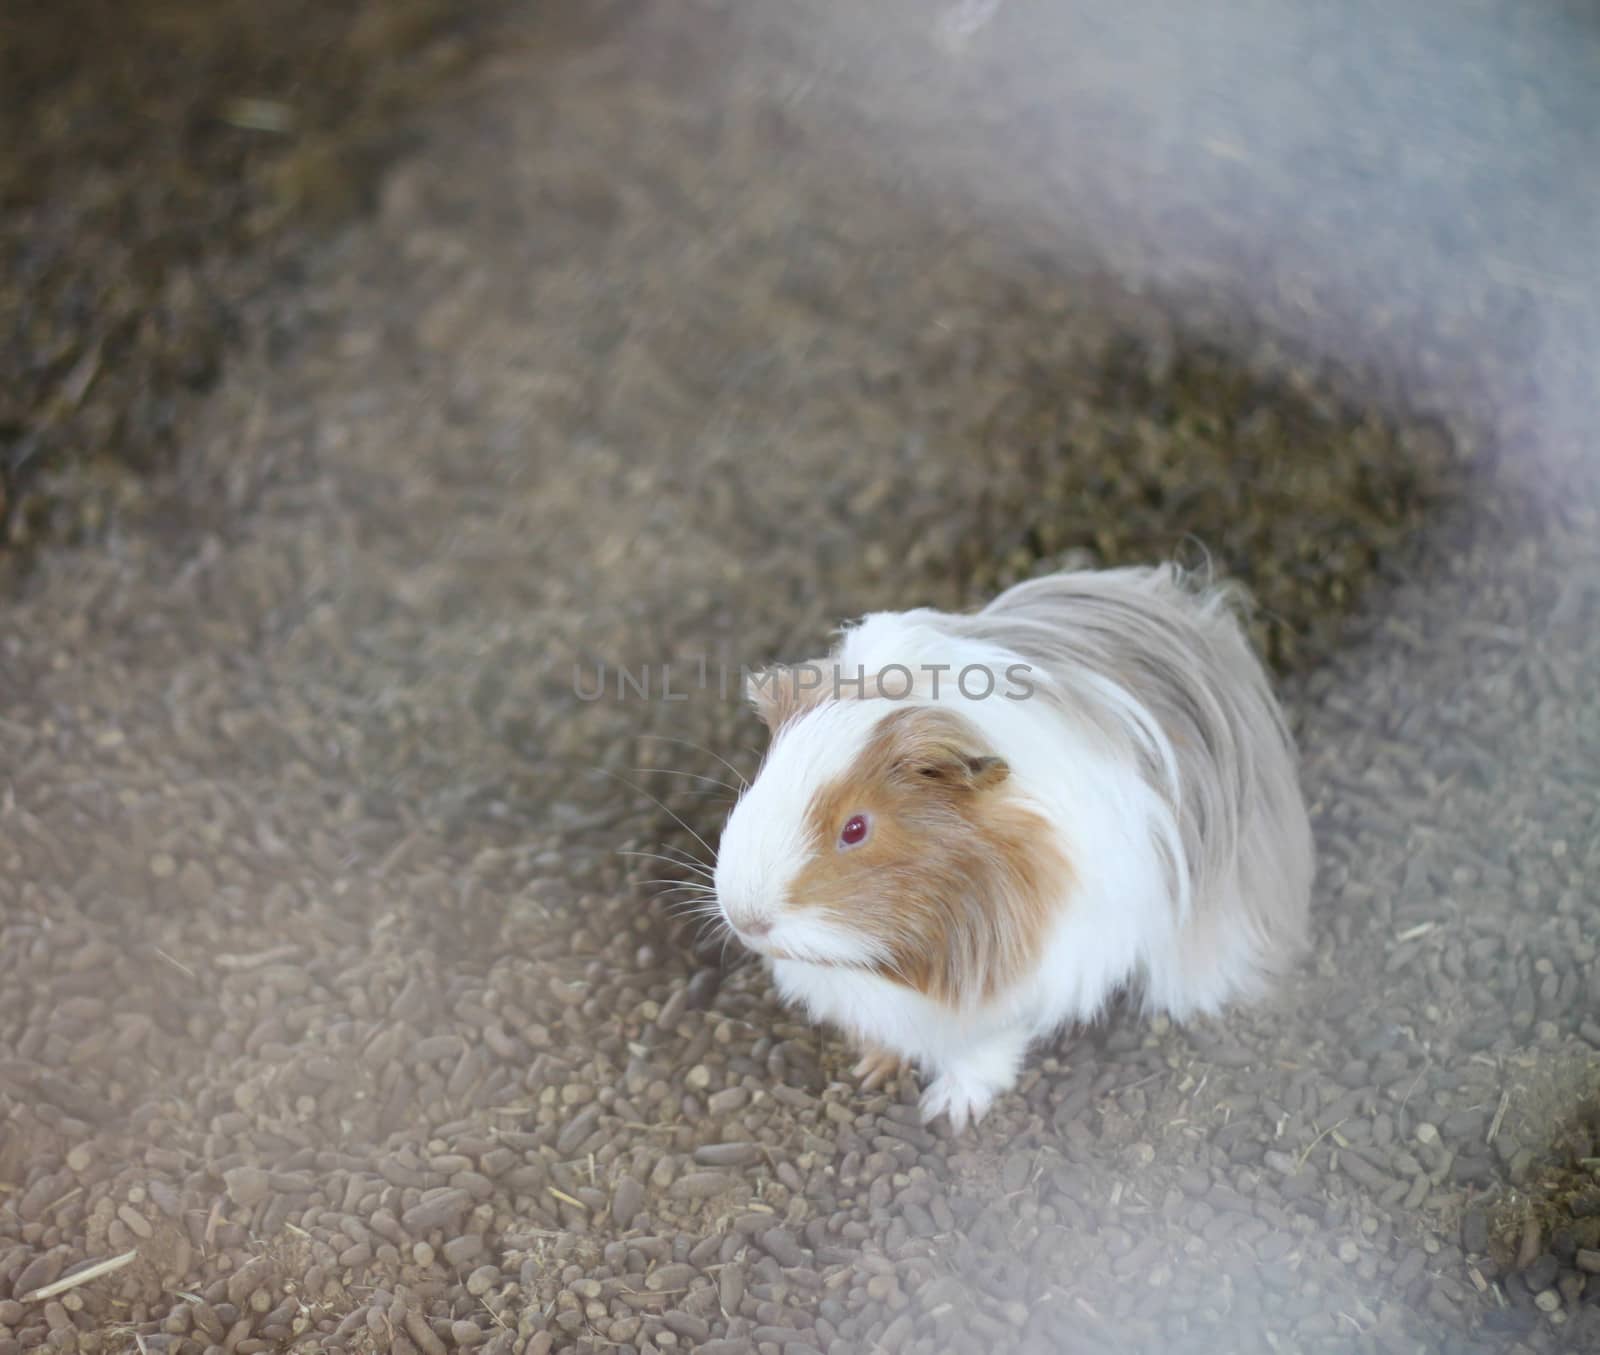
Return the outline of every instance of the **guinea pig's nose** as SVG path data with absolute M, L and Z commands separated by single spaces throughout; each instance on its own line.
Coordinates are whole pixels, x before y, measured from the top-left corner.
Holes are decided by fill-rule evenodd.
M 765 919 L 757 919 L 744 924 L 740 929 L 748 935 L 757 938 L 767 936 L 772 930 L 772 921 Z

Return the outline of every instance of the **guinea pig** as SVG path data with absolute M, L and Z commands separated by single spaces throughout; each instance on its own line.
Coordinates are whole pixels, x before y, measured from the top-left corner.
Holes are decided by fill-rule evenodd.
M 1261 996 L 1303 950 L 1315 862 L 1292 737 L 1241 622 L 1242 591 L 1166 566 L 1062 572 L 1016 585 L 975 613 L 877 612 L 844 629 L 827 659 L 752 674 L 746 691 L 772 735 L 762 766 L 727 818 L 714 867 L 717 909 L 736 938 L 766 959 L 781 997 L 845 1031 L 864 1055 L 855 1072 L 871 1085 L 907 1061 L 924 1075 L 923 1118 L 944 1114 L 958 1134 L 1015 1083 L 1029 1044 L 1097 1016 L 1119 990 L 1178 1021 Z

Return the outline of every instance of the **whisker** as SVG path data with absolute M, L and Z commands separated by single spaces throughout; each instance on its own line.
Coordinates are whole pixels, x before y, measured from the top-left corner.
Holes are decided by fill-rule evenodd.
M 726 967 L 727 962 L 727 958 L 726 954 L 728 946 L 733 939 L 731 931 L 724 936 L 719 950 L 718 959 L 719 967 Z
M 718 892 L 692 880 L 684 880 L 673 887 L 668 893 L 681 894 L 687 894 L 695 899 L 715 899 Z
M 715 901 L 717 896 L 714 890 L 694 882 L 684 882 L 670 890 L 658 891 L 656 897 L 665 897 L 675 893 L 684 895 L 687 899 L 706 901 Z
M 686 848 L 670 842 L 660 842 L 652 845 L 665 852 L 676 854 L 684 860 L 699 865 L 708 865 Z
M 658 886 L 666 886 L 662 889 L 658 888 L 658 892 L 680 892 L 708 898 L 715 897 L 715 890 L 709 881 L 699 880 L 680 880 L 671 881 L 658 881 L 652 882 Z
M 713 857 L 716 853 L 701 835 L 663 801 L 635 783 L 605 768 L 596 766 L 595 770 L 617 781 L 649 799 L 666 813 L 686 831 Z
M 660 893 L 653 896 L 655 900 L 662 902 L 665 907 L 675 911 L 710 912 L 717 908 L 715 901 L 697 897 L 672 898 L 670 893 Z
M 658 880 L 640 881 L 640 885 L 651 885 L 663 887 L 663 892 L 677 892 L 692 891 L 703 897 L 711 896 L 703 882 L 689 881 Z
M 701 886 L 694 886 L 687 883 L 683 883 L 664 888 L 658 887 L 650 890 L 647 896 L 653 899 L 669 899 L 676 894 L 692 898 L 708 898 L 713 896 Z
M 690 910 L 674 914 L 678 921 L 695 925 L 696 945 L 703 945 L 705 936 L 709 933 L 715 936 L 718 923 L 715 916 Z
M 737 766 L 710 748 L 686 739 L 650 733 L 642 733 L 636 737 L 676 744 L 704 753 L 714 758 L 734 774 L 739 781 L 741 786 L 747 788 L 749 783 L 747 779 Z
M 617 854 L 621 855 L 659 860 L 675 866 L 692 868 L 709 879 L 713 874 L 711 868 L 693 859 L 682 860 L 658 853 L 626 849 L 618 849 Z
M 683 898 L 673 901 L 672 906 L 697 905 L 716 905 L 717 901 L 715 895 L 700 891 L 696 891 Z M 669 898 L 671 894 L 682 891 L 673 890 L 660 892 L 654 897 L 663 898 Z
M 632 770 L 648 773 L 684 777 L 726 789 L 736 795 L 740 793 L 740 788 L 720 779 L 693 772 L 663 768 L 645 767 L 636 767 Z
M 670 843 L 661 843 L 663 850 L 676 853 L 687 862 L 692 862 L 698 865 L 704 865 L 684 848 Z

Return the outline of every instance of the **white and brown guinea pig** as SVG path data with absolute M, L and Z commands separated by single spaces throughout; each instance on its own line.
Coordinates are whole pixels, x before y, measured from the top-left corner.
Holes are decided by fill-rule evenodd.
M 973 615 L 924 610 L 871 614 L 845 631 L 828 659 L 757 675 L 749 690 L 773 737 L 762 768 L 725 823 L 714 877 L 719 909 L 736 937 L 768 958 L 780 994 L 850 1034 L 864 1054 L 858 1075 L 879 1079 L 904 1059 L 924 1072 L 924 1118 L 946 1113 L 958 1133 L 1014 1084 L 1029 1042 L 1096 1016 L 1119 989 L 1131 986 L 1148 1009 L 1180 1020 L 1259 995 L 1304 942 L 1314 856 L 1291 736 L 1237 615 L 1231 590 L 1166 567 L 1064 572 L 1017 585 Z

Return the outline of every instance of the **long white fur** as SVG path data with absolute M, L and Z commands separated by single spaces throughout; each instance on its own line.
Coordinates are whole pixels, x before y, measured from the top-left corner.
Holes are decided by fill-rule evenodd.
M 830 659 L 847 676 L 900 664 L 921 675 L 909 702 L 933 702 L 926 665 L 948 664 L 937 699 L 960 710 L 1012 769 L 1007 789 L 1040 810 L 1075 874 L 1069 895 L 1059 901 L 1034 970 L 986 1003 L 953 1008 L 849 964 L 867 961 L 870 946 L 841 927 L 783 911 L 785 892 L 809 856 L 833 845 L 808 841 L 803 817 L 814 792 L 850 769 L 882 717 L 903 703 L 883 698 L 826 701 L 779 730 L 762 771 L 727 821 L 717 864 L 717 897 L 736 930 L 760 917 L 774 928 L 763 941 L 780 994 L 864 1042 L 896 1052 L 933 1075 L 922 1104 L 928 1118 L 946 1112 L 958 1130 L 1013 1084 L 1027 1045 L 1072 1023 L 1093 1020 L 1117 991 L 1131 985 L 1147 1008 L 1181 1020 L 1259 995 L 1302 946 L 1313 871 L 1312 843 L 1289 733 L 1233 608 L 1230 593 L 1165 568 L 1066 572 L 1017 586 L 974 615 L 925 610 L 872 614 L 846 632 Z M 973 665 L 989 668 L 997 683 L 988 699 L 970 699 L 956 686 L 956 672 Z M 1027 701 L 1006 698 L 1018 663 L 1037 689 Z

